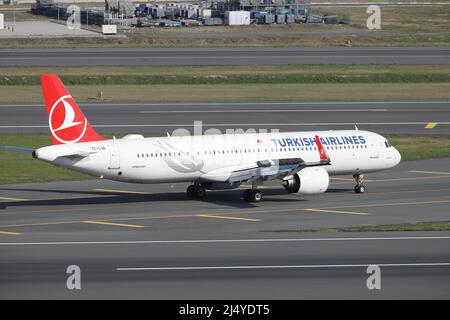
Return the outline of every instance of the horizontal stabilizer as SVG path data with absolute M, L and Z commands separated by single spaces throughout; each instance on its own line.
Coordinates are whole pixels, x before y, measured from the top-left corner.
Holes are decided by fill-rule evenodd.
M 84 151 L 81 151 L 77 152 L 73 152 L 69 154 L 59 156 L 59 158 L 67 158 L 71 159 L 84 158 L 90 155 L 89 154 L 89 153 Z
M 6 150 L 19 152 L 28 153 L 32 153 L 34 149 L 25 148 L 21 147 L 9 146 L 0 146 L 0 149 L 4 149 Z

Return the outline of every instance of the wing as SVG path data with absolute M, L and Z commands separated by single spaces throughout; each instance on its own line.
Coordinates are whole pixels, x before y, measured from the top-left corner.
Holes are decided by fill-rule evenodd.
M 319 136 L 315 136 L 319 154 L 319 160 L 314 162 L 306 162 L 301 158 L 288 158 L 265 160 L 255 162 L 233 167 L 226 167 L 208 172 L 201 176 L 201 179 L 206 181 L 223 182 L 227 182 L 231 183 L 238 182 L 248 182 L 280 179 L 294 174 L 306 167 L 331 165 L 331 161 L 322 144 L 321 144 Z

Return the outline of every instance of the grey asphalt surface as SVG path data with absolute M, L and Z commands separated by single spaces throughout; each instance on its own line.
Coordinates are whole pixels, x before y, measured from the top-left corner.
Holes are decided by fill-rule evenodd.
M 140 133 L 146 135 L 165 135 L 179 128 L 183 128 L 193 132 L 194 121 L 201 121 L 203 131 L 210 128 L 216 128 L 224 132 L 228 129 L 261 129 L 287 131 L 353 129 L 356 123 L 360 129 L 376 131 L 381 134 L 432 135 L 450 135 L 450 101 L 441 102 L 324 102 L 310 103 L 288 102 L 221 103 L 196 103 L 106 104 L 80 104 L 84 114 L 97 131 L 105 133 Z M 43 105 L 0 105 L 0 133 L 48 133 L 48 119 Z M 436 122 L 437 126 L 431 130 L 424 127 L 431 122 Z
M 59 49 L 0 49 L 0 67 L 27 66 L 133 66 L 150 65 L 275 65 L 298 64 L 446 64 L 450 63 L 450 48 L 440 47 L 413 47 L 403 48 L 399 47 L 371 48 L 303 48 L 290 47 L 286 48 L 166 48 L 81 48 Z
M 383 134 L 446 135 L 450 134 L 450 102 L 319 102 L 315 103 L 289 102 L 252 102 L 250 103 L 175 103 L 131 104 L 79 104 L 85 115 L 97 131 L 105 133 L 141 133 L 145 135 L 164 135 L 168 132 L 172 133 L 175 129 L 184 128 L 193 133 L 194 121 L 201 121 L 203 129 L 216 128 L 224 132 L 228 129 L 249 128 L 286 131 L 353 129 L 356 123 L 360 129 L 371 130 Z M 0 133 L 48 133 L 48 119 L 43 105 L 0 105 Z M 431 122 L 439 123 L 432 129 L 426 129 L 425 126 Z
M 277 183 L 263 187 L 264 199 L 260 204 L 247 204 L 240 199 L 242 190 L 209 192 L 205 201 L 187 201 L 184 192 L 186 184 L 136 185 L 97 180 L 7 185 L 0 186 L 0 298 L 109 298 L 228 299 L 371 298 L 450 298 L 450 232 L 388 232 L 354 233 L 305 232 L 298 231 L 335 227 L 405 223 L 424 221 L 448 221 L 450 216 L 450 158 L 405 162 L 389 171 L 367 175 L 367 193 L 360 195 L 352 193 L 353 181 L 348 177 L 334 177 L 328 193 L 315 196 L 287 195 Z M 366 266 L 370 264 L 381 264 L 382 290 L 374 291 L 366 289 Z M 82 291 L 70 291 L 65 288 L 68 265 L 80 265 L 82 272 Z

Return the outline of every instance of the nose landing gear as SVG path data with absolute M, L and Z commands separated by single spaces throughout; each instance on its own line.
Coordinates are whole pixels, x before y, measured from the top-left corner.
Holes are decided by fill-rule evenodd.
M 354 174 L 353 177 L 354 178 L 356 182 L 356 186 L 354 188 L 355 193 L 364 193 L 365 191 L 365 187 L 362 183 L 363 177 L 365 177 L 361 174 Z

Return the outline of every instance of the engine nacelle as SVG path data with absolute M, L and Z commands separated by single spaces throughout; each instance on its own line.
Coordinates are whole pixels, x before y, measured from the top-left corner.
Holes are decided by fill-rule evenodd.
M 306 167 L 297 173 L 283 180 L 282 184 L 289 193 L 297 192 L 301 194 L 317 194 L 324 193 L 328 189 L 329 183 L 329 175 L 327 171 L 321 167 Z

